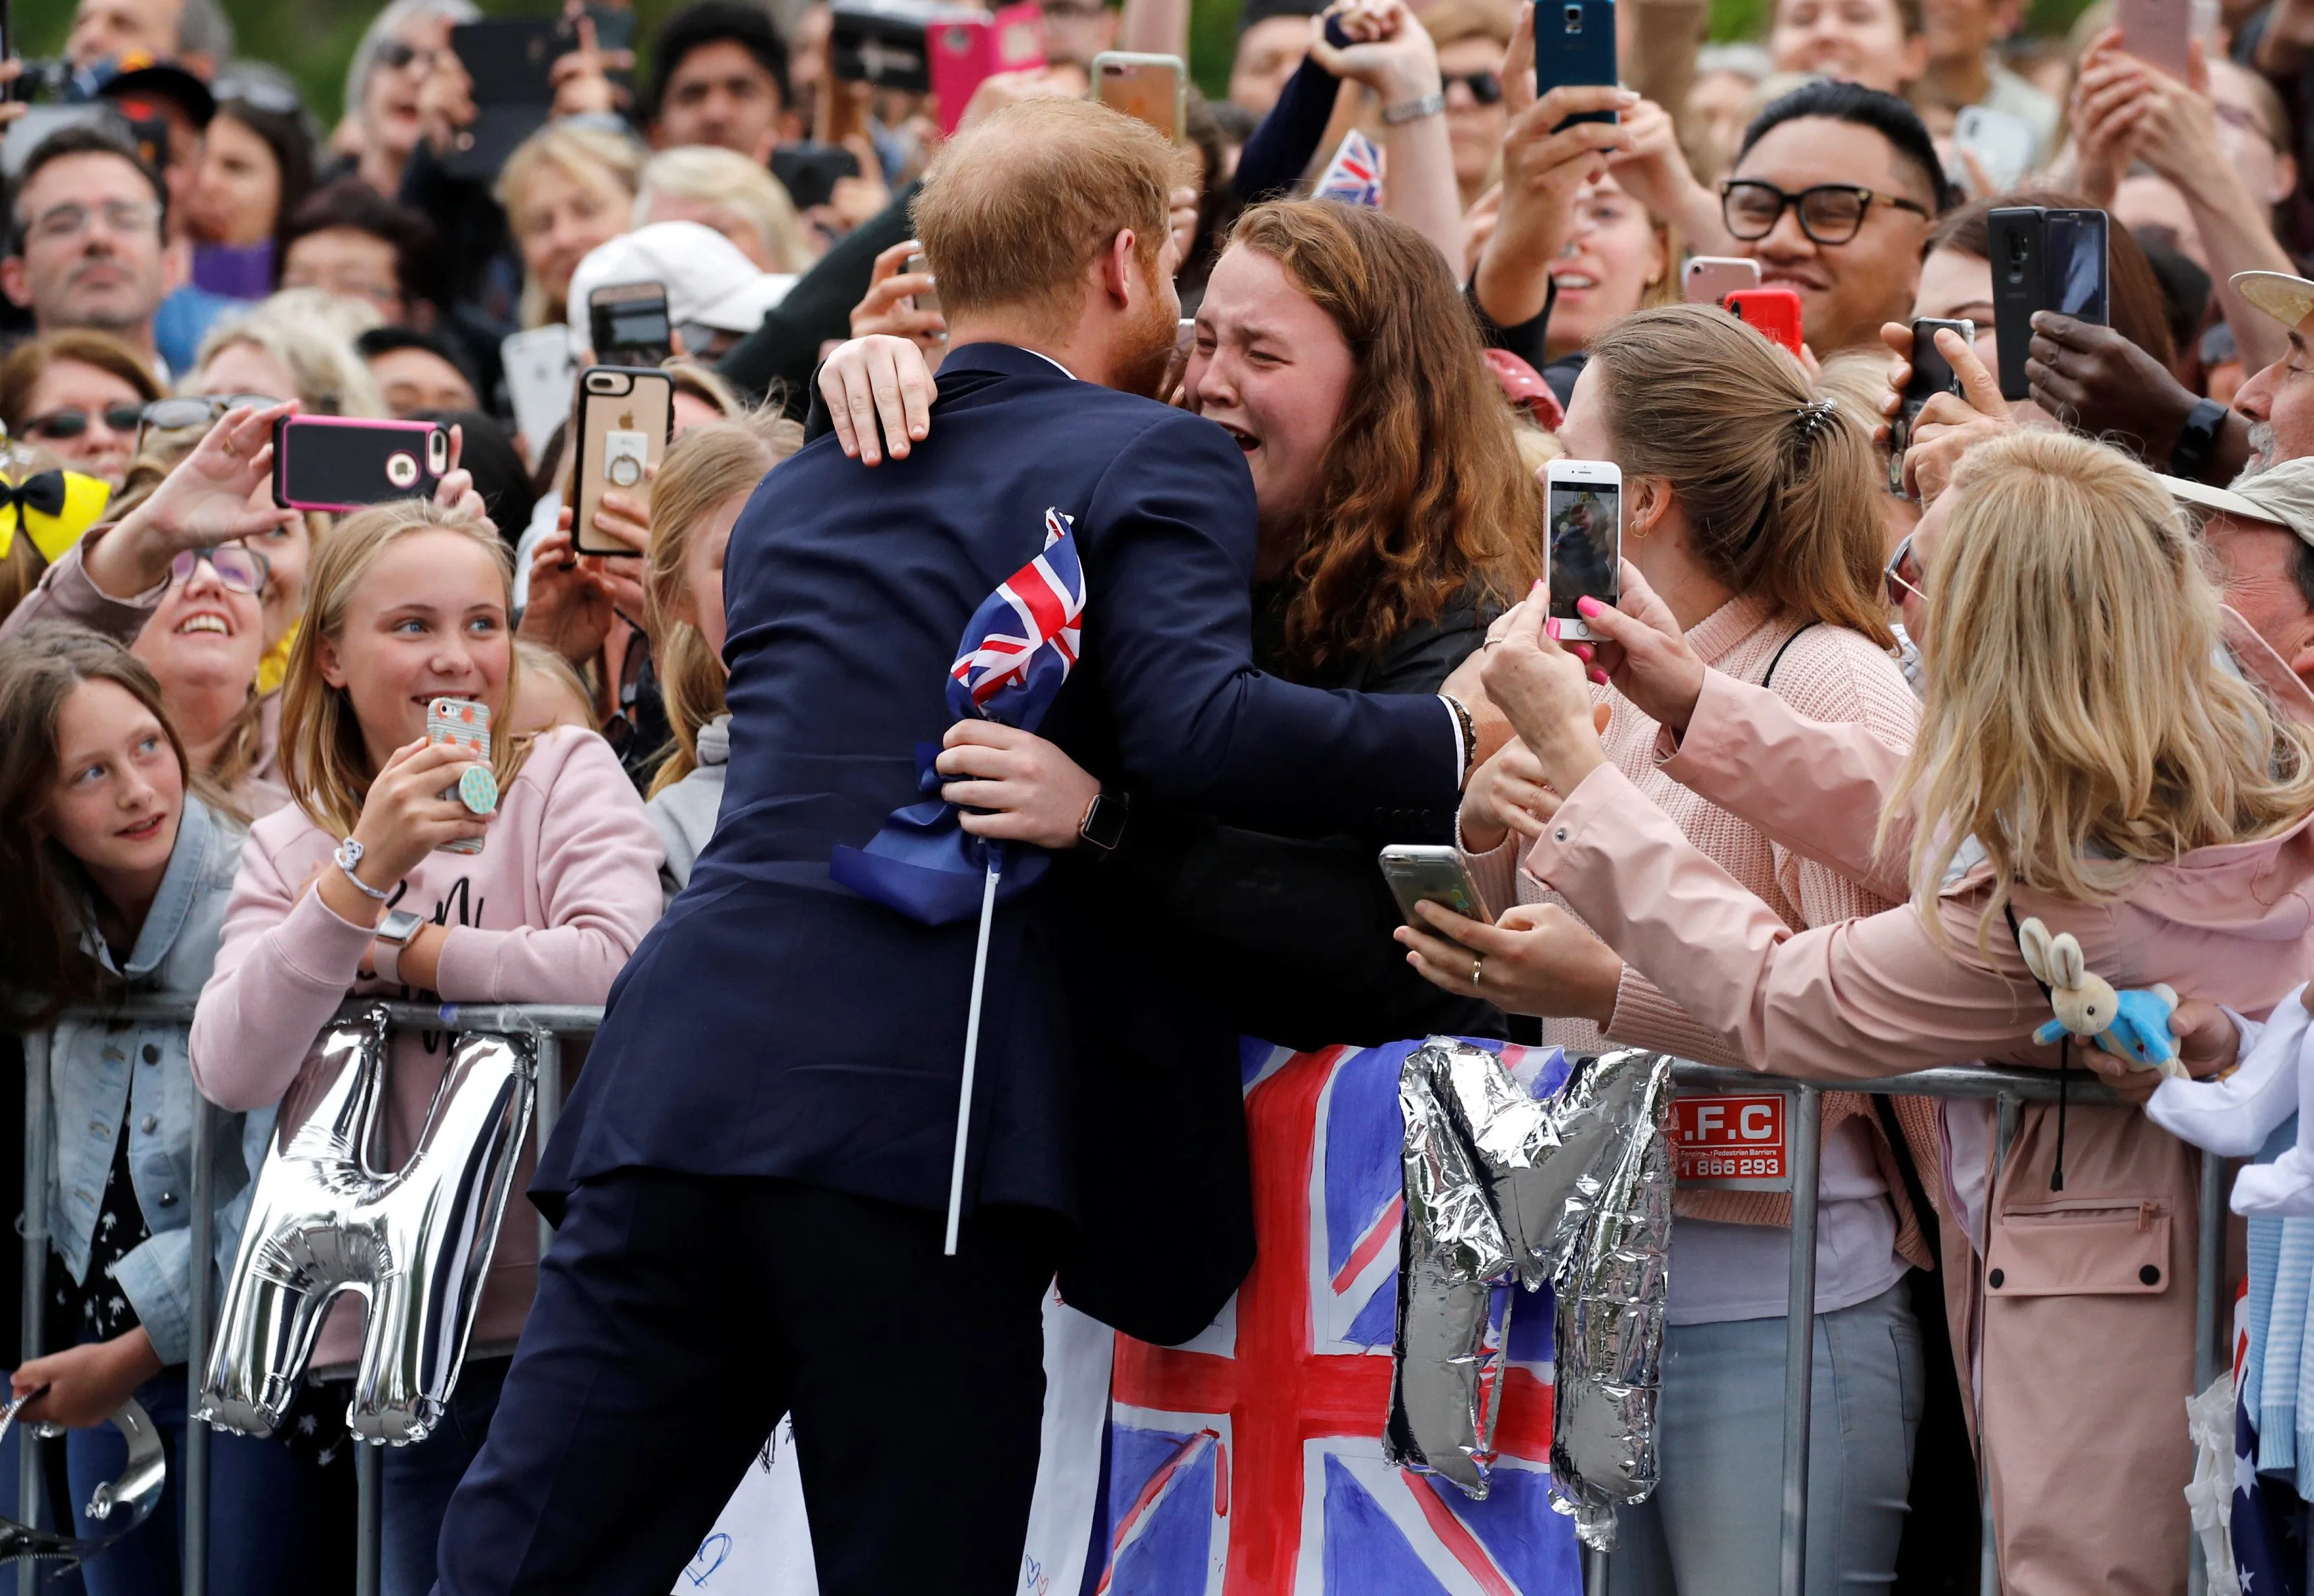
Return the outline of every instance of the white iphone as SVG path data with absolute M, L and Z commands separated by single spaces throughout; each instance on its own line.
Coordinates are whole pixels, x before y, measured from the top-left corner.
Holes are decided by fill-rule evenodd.
M 1686 261 L 1683 269 L 1683 292 L 1685 302 L 1721 305 L 1729 293 L 1761 287 L 1760 268 L 1755 259 L 1698 256 Z
M 1585 596 L 1612 606 L 1619 601 L 1622 487 L 1620 468 L 1612 463 L 1561 458 L 1546 466 L 1546 578 L 1550 588 L 1549 616 L 1559 622 L 1559 638 L 1583 639 L 1592 635 L 1576 606 Z

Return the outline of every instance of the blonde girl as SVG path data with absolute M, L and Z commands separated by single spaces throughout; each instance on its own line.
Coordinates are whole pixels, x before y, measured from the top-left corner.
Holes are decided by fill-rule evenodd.
M 294 805 L 257 823 L 243 856 L 216 968 L 192 1023 L 192 1069 L 205 1094 L 221 1104 L 252 1109 L 278 1102 L 337 1007 L 350 996 L 428 994 L 428 1001 L 596 1004 L 659 909 L 657 840 L 614 757 L 595 733 L 561 727 L 527 738 L 509 730 L 518 671 L 508 615 L 512 573 L 504 545 L 455 471 L 438 504 L 413 500 L 363 510 L 343 519 L 314 558 L 306 621 L 292 650 L 283 697 L 283 763 Z M 534 1287 L 537 1225 L 527 1200 L 509 1204 L 452 1411 L 429 1438 L 385 1457 L 385 1590 L 393 1596 L 422 1596 L 433 1579 L 433 1549 L 448 1495 L 486 1433 L 509 1352 Z M 442 1038 L 413 1032 L 395 1037 L 388 1072 L 387 1162 L 407 1159 L 444 1071 Z M 484 815 L 441 794 L 483 764 L 426 736 L 428 704 L 437 697 L 480 701 L 490 713 L 490 771 L 498 802 Z M 323 1325 L 314 1367 L 324 1374 L 350 1368 L 359 1353 L 358 1308 L 341 1303 Z M 445 851 L 454 842 L 480 842 L 480 852 Z
M 520 307 L 522 325 L 530 329 L 565 320 L 569 286 L 578 262 L 595 247 L 628 230 L 645 160 L 641 146 L 616 133 L 557 123 L 531 135 L 508 159 L 496 190 L 526 270 Z

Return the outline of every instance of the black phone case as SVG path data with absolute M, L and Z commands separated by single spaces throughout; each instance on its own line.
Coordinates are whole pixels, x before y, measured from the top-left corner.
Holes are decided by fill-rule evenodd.
M 1537 97 L 1541 97 L 1555 87 L 1573 85 L 1614 86 L 1619 81 L 1613 0 L 1538 0 L 1533 19 Z M 1583 120 L 1613 124 L 1618 119 L 1614 112 L 1583 112 L 1562 120 L 1558 128 Z
M 672 355 L 671 339 L 664 338 L 640 341 L 621 339 L 617 335 L 617 323 L 623 314 L 631 318 L 635 315 L 634 306 L 649 304 L 655 308 L 658 327 L 664 331 L 671 328 L 666 297 L 663 293 L 655 300 L 629 300 L 617 304 L 591 300 L 588 304 L 589 322 L 596 364 L 642 367 L 658 366 Z
M 829 41 L 831 75 L 838 82 L 864 82 L 881 88 L 915 93 L 928 93 L 931 86 L 926 40 L 927 13 L 905 0 L 840 0 L 831 10 Z
M 808 142 L 780 147 L 773 152 L 771 160 L 772 175 L 787 190 L 791 202 L 800 210 L 828 203 L 838 178 L 859 175 L 859 163 L 852 152 L 840 145 Z
M 358 506 L 432 496 L 441 479 L 427 464 L 426 436 L 408 428 L 381 428 L 312 422 L 285 416 L 274 425 L 274 496 L 277 504 Z M 404 485 L 392 481 L 393 462 L 395 456 L 411 456 L 417 470 Z
M 2029 397 L 2029 384 L 2025 368 L 2028 357 L 2032 314 L 2046 306 L 2046 212 L 2036 207 L 2001 207 L 1991 211 L 1988 219 L 2000 391 L 2004 398 L 2016 401 Z

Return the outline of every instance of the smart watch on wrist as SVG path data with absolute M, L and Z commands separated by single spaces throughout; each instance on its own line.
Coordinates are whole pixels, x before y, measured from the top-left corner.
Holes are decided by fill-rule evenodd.
M 2190 481 L 2199 481 L 2212 455 L 2228 408 L 2213 399 L 2203 398 L 2195 403 L 2179 431 L 2168 462 L 2168 475 Z
M 374 932 L 374 961 L 378 979 L 391 984 L 402 984 L 398 966 L 399 956 L 426 922 L 420 915 L 407 910 L 397 909 L 390 912 Z
M 1089 806 L 1078 829 L 1079 839 L 1103 855 L 1112 852 L 1121 842 L 1129 813 L 1129 799 L 1124 795 L 1103 791 L 1096 796 Z

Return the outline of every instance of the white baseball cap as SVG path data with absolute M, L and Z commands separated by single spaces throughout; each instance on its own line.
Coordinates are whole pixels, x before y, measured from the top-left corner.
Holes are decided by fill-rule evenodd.
M 2156 473 L 2163 486 L 2177 502 L 2192 509 L 2226 516 L 2235 520 L 2287 525 L 2282 517 L 2239 492 L 2196 481 Z
M 672 325 L 695 324 L 744 335 L 756 331 L 765 313 L 781 302 L 798 279 L 794 274 L 763 273 L 723 234 L 696 221 L 673 221 L 651 225 L 617 236 L 591 251 L 574 270 L 568 295 L 568 323 L 579 344 L 592 343 L 587 303 L 594 290 L 614 285 L 654 281 L 665 287 Z
M 2250 304 L 2292 329 L 2314 313 L 2314 280 L 2285 273 L 2260 270 L 2234 274 L 2230 284 Z

